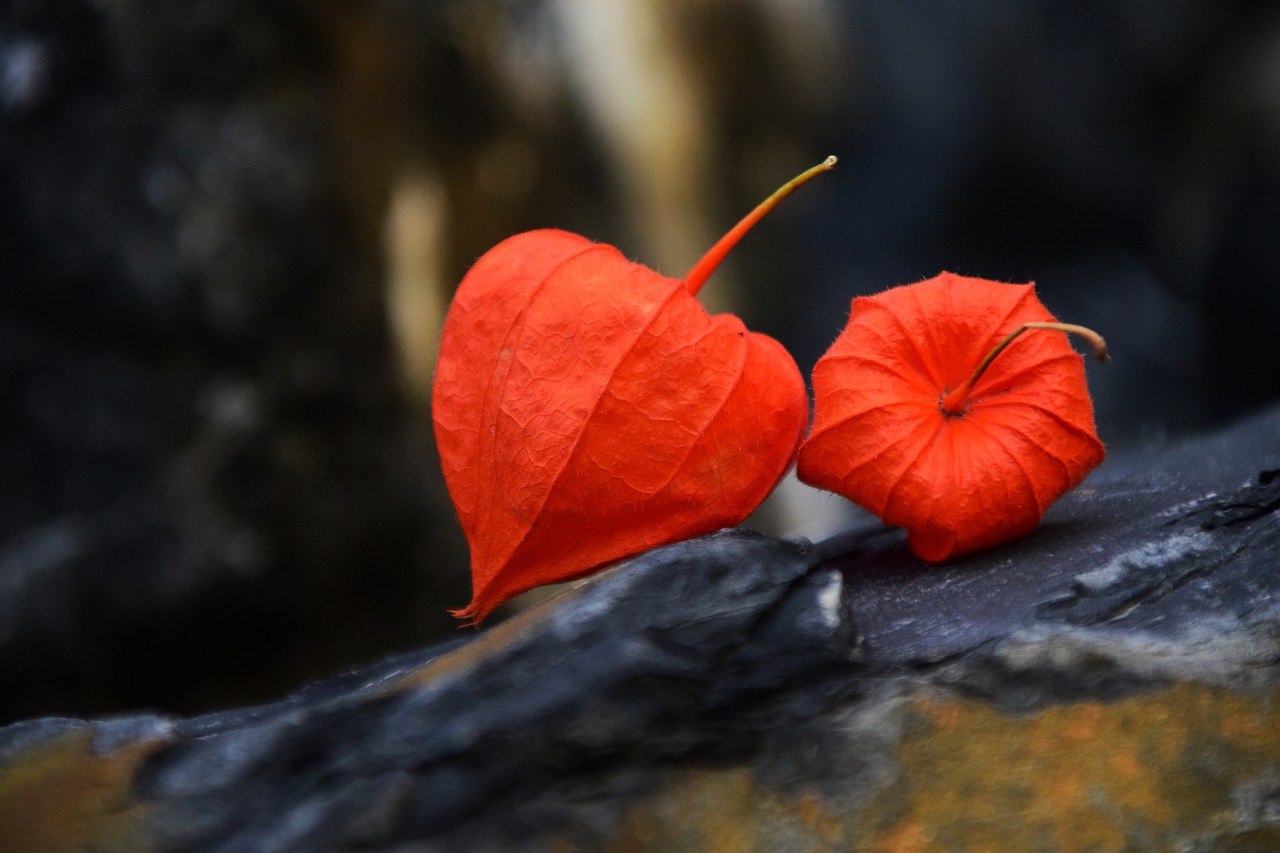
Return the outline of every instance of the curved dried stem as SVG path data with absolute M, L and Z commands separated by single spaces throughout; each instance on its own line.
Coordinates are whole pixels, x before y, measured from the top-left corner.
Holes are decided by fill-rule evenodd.
M 696 295 L 707 279 L 744 235 L 761 219 L 796 189 L 818 174 L 833 169 L 837 163 L 836 156 L 829 156 L 821 163 L 805 171 L 782 186 L 740 221 L 728 232 L 697 262 L 683 280 L 691 293 Z
M 1022 333 L 1029 330 L 1053 330 L 1080 336 L 1086 339 L 1090 344 L 1098 361 L 1105 362 L 1110 359 L 1106 343 L 1103 337 L 1091 329 L 1080 325 L 1054 322 L 1028 322 L 1017 328 L 988 353 L 968 379 L 941 399 L 939 403 L 940 409 L 947 415 L 960 415 L 968 402 L 969 393 L 992 362 Z

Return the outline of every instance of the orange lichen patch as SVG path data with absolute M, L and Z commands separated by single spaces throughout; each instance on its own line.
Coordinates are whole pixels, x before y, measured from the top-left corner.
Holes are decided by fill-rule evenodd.
M 848 849 L 848 827 L 843 817 L 831 814 L 819 796 L 807 789 L 784 791 L 761 782 L 744 768 L 725 769 L 696 769 L 675 773 L 661 791 L 630 808 L 607 849 L 611 853 L 638 853 L 642 851 L 695 850 L 717 853 L 740 853 L 748 851 Z
M 933 839 L 932 833 L 921 824 L 908 821 L 903 821 L 898 824 L 880 840 L 874 849 L 879 853 L 925 853 L 932 849 Z
M 1271 721 L 1266 719 L 1266 715 L 1259 714 L 1256 709 L 1230 709 L 1221 716 L 1221 731 L 1224 736 L 1231 739 L 1248 738 L 1258 737 L 1262 733 L 1262 726 Z
M 963 715 L 960 707 L 957 703 L 919 702 L 916 709 L 918 714 L 925 718 L 934 729 L 941 730 L 953 729 L 961 725 L 963 721 Z
M 880 850 L 918 850 L 922 838 L 932 839 L 929 849 L 1114 850 L 1129 848 L 1167 849 L 1204 837 L 1229 836 L 1235 823 L 1232 788 L 1280 761 L 1280 707 L 1275 696 L 1263 698 L 1185 683 L 1164 691 L 1110 704 L 1086 703 L 1054 707 L 1031 716 L 1009 715 L 978 701 L 918 698 L 908 714 L 912 719 L 900 748 L 901 775 L 869 808 L 861 824 L 869 831 L 857 846 Z
M 810 793 L 801 793 L 796 802 L 796 819 L 798 824 L 824 840 L 833 843 L 838 841 L 844 836 L 844 827 L 839 819 L 829 814 L 823 802 L 817 795 Z
M 1136 755 L 1130 752 L 1118 752 L 1110 757 L 1110 767 L 1117 775 L 1122 780 L 1136 781 L 1141 777 L 1143 772 Z
M 1062 733 L 1065 738 L 1073 740 L 1090 740 L 1097 736 L 1098 730 L 1105 718 L 1105 709 L 1100 704 L 1090 703 L 1075 706 L 1075 712 L 1064 724 Z
M 839 799 L 819 796 L 817 781 L 765 779 L 748 767 L 672 770 L 655 792 L 630 805 L 607 848 L 614 853 L 675 850 L 794 851 L 849 850 L 906 853 L 946 850 L 1104 851 L 1130 849 L 1274 849 L 1260 843 L 1280 834 L 1240 813 L 1233 795 L 1280 767 L 1280 693 L 1264 696 L 1184 683 L 1168 689 L 1112 703 L 1088 702 L 1052 707 L 1031 715 L 1008 714 L 986 703 L 932 693 L 918 695 L 891 712 L 903 732 L 895 754 L 879 760 L 896 768 L 896 777 L 879 789 L 856 790 L 856 779 Z M 869 755 L 830 755 L 833 768 L 865 764 Z M 853 736 L 849 749 L 864 741 Z
M 17 754 L 0 767 L 0 850 L 57 852 L 62 851 L 145 851 L 150 848 L 140 828 L 145 809 L 131 794 L 134 774 L 141 761 L 164 742 L 160 740 L 139 743 L 109 754 L 97 755 L 92 748 L 90 732 L 75 732 L 47 743 L 39 743 Z

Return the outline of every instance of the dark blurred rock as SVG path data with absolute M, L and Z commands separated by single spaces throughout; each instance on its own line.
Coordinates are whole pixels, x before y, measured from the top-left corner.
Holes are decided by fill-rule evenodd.
M 88 713 L 145 705 L 188 712 L 258 699 L 378 650 L 419 643 L 453 629 L 443 605 L 467 600 L 465 572 L 433 578 L 428 567 L 459 553 L 426 435 L 398 396 L 379 287 L 381 246 L 344 192 L 344 154 L 339 148 L 341 46 L 328 28 L 328 5 L 213 0 L 188 6 L 151 2 L 54 2 L 7 4 L 0 27 L 0 399 L 0 682 L 0 719 L 57 711 Z
M 1266 849 L 1280 837 L 1280 419 L 1277 408 L 1208 438 L 1113 458 L 1051 510 L 1041 528 L 1020 540 L 944 566 L 924 566 L 910 555 L 901 532 L 868 525 L 814 546 L 730 531 L 644 553 L 481 635 L 405 655 L 314 685 L 276 704 L 185 719 L 140 716 L 98 721 L 45 718 L 0 729 L 0 779 L 17 780 L 0 787 L 0 847 L 29 848 L 281 850 L 713 849 Z
M 779 336 L 806 369 L 828 345 L 851 297 L 926 278 L 943 269 L 1005 281 L 1035 281 L 1050 311 L 1099 329 L 1115 347 L 1117 370 L 1097 372 L 1099 427 L 1110 443 L 1128 446 L 1221 423 L 1280 398 L 1280 361 L 1267 354 L 1265 325 L 1280 309 L 1280 290 L 1272 285 L 1280 240 L 1280 101 L 1275 96 L 1280 56 L 1280 18 L 1273 3 L 1186 3 L 1174 9 L 1142 0 L 1117 2 L 986 4 L 931 3 L 922 8 L 846 4 L 842 10 L 851 89 L 843 114 L 846 130 L 834 146 L 842 161 L 827 208 L 802 212 L 819 237 L 795 253 L 775 252 L 748 285 L 765 289 L 793 279 L 813 282 L 808 298 L 779 304 Z

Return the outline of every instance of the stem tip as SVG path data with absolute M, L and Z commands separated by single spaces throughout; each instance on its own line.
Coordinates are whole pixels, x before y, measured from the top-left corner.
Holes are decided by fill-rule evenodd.
M 697 263 L 683 279 L 688 289 L 694 296 L 728 253 L 755 224 L 797 188 L 819 173 L 833 169 L 838 161 L 836 156 L 830 155 L 821 163 L 808 169 L 782 186 L 740 221 L 715 244 Z

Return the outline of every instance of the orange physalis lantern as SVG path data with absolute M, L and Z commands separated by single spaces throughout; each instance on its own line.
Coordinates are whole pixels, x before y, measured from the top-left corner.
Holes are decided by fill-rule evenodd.
M 462 280 L 444 324 L 433 390 L 433 422 L 446 483 L 471 549 L 472 603 L 455 615 L 478 622 L 501 602 L 536 586 L 569 580 L 624 556 L 738 523 L 759 505 L 792 464 L 809 414 L 803 378 L 790 355 L 774 339 L 748 331 L 736 316 L 710 316 L 694 297 L 699 287 L 742 234 L 795 187 L 836 162 L 833 157 L 784 186 L 720 241 L 684 280 L 669 278 L 629 261 L 613 248 L 560 230 L 531 231 L 509 238 L 484 254 Z
M 1013 285 L 944 273 L 926 281 L 853 300 L 849 323 L 813 371 L 814 425 L 798 456 L 797 473 L 803 482 L 841 494 L 879 516 L 887 524 L 907 528 L 911 550 L 924 560 L 935 561 L 1002 542 L 1032 530 L 1052 503 L 1102 461 L 1105 451 L 1097 435 L 1081 357 L 1073 350 L 1064 331 L 1088 337 L 1101 361 L 1106 359 L 1105 342 L 1091 330 L 1058 323 L 1037 298 L 1032 285 Z

